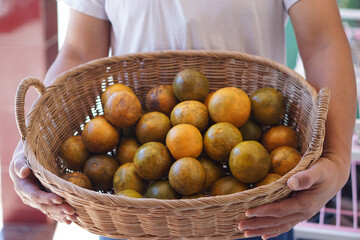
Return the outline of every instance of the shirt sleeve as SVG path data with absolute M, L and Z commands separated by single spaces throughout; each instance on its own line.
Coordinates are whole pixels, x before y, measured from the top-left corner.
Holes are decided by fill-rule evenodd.
M 108 17 L 105 10 L 105 0 L 60 0 L 58 1 L 63 1 L 65 3 L 71 8 L 75 10 L 91 16 L 94 17 L 104 20 L 108 20 Z
M 292 5 L 301 0 L 283 0 L 286 11 L 288 11 Z

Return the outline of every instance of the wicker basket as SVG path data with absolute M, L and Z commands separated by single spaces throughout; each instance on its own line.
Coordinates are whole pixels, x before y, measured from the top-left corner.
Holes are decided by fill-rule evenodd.
M 307 168 L 319 158 L 322 149 L 329 98 L 329 91 L 323 88 L 318 93 L 299 75 L 287 67 L 265 58 L 231 51 L 168 51 L 134 54 L 98 59 L 69 70 L 56 78 L 52 85 L 46 88 L 38 79 L 26 78 L 21 82 L 17 91 L 16 106 L 17 123 L 24 142 L 24 150 L 30 165 L 36 176 L 47 189 L 61 196 L 75 209 L 78 216 L 76 223 L 92 233 L 114 238 L 141 239 L 232 239 L 244 237 L 237 227 L 237 222 L 245 218 L 244 211 L 249 208 L 272 202 L 289 196 L 292 192 L 286 185 L 287 179 L 292 175 Z M 271 86 L 281 91 L 288 100 L 286 116 L 283 122 L 297 130 L 300 140 L 303 157 L 297 167 L 274 183 L 235 194 L 182 200 L 136 199 L 83 189 L 60 178 L 65 166 L 57 158 L 60 144 L 68 137 L 82 130 L 84 124 L 96 115 L 103 113 L 100 96 L 106 87 L 116 82 L 124 83 L 132 88 L 144 106 L 145 96 L 152 87 L 159 84 L 171 84 L 176 73 L 185 68 L 198 69 L 208 77 L 211 91 L 226 86 L 236 86 L 250 94 L 260 87 Z M 24 113 L 24 101 L 27 89 L 32 86 L 42 94 L 35 103 L 25 119 Z

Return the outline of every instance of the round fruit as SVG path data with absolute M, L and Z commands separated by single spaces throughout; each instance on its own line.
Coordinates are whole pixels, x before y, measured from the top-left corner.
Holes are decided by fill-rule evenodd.
M 172 110 L 178 102 L 174 93 L 172 85 L 161 85 L 153 87 L 146 96 L 146 100 L 145 101 L 146 107 L 149 112 L 154 111 L 162 112 L 163 113 L 168 116 L 170 116 Z
M 119 164 L 116 159 L 110 156 L 103 154 L 101 155 L 94 155 L 88 159 L 88 160 L 85 164 L 84 168 L 84 172 L 90 179 L 93 184 L 93 188 L 96 190 L 104 190 L 104 191 L 108 190 L 113 186 L 112 182 L 114 174 L 118 168 Z
M 270 158 L 268 153 L 264 147 L 259 143 L 255 141 L 245 141 L 240 143 L 234 147 L 230 154 L 229 163 L 229 167 L 232 174 L 235 177 L 240 181 L 244 183 L 254 183 L 261 180 L 268 174 L 270 167 Z
M 142 195 L 138 192 L 134 190 L 130 189 L 124 189 L 126 190 L 122 190 L 116 193 L 116 195 L 124 196 L 128 197 L 137 198 L 142 198 Z
M 218 162 L 214 161 L 207 157 L 203 157 L 205 156 L 201 157 L 200 156 L 199 160 L 203 166 L 203 167 L 205 171 L 205 183 L 202 190 L 207 192 L 208 191 L 209 191 L 214 182 L 218 180 L 220 178 L 224 176 L 225 176 L 225 171 L 222 165 Z
M 276 181 L 282 177 L 281 175 L 273 173 L 268 173 L 263 179 L 255 184 L 255 187 L 257 187 L 269 184 Z
M 123 84 L 119 83 L 115 83 L 115 84 L 108 86 L 102 94 L 101 97 L 101 102 L 104 107 L 109 97 L 115 92 L 122 91 L 124 91 L 135 94 L 134 93 L 131 88 Z
M 260 124 L 265 126 L 279 124 L 277 123 L 281 122 L 285 115 L 286 106 L 285 101 L 283 94 L 279 91 L 271 87 L 265 87 L 259 89 L 250 95 L 252 114 L 253 118 Z
M 271 163 L 271 167 L 270 171 L 279 175 L 283 176 L 297 166 L 297 165 L 300 161 L 302 157 L 302 155 L 295 149 L 291 147 L 285 146 L 274 149 L 270 154 Z
M 202 190 L 205 183 L 206 178 L 205 173 L 206 175 L 203 165 L 199 161 L 194 158 L 190 157 L 185 157 L 178 160 L 171 166 L 168 177 L 170 184 L 175 191 L 183 195 L 192 195 Z
M 136 125 L 136 136 L 140 143 L 144 144 L 144 143 L 153 141 L 165 143 L 166 136 L 171 127 L 171 123 L 169 117 L 168 117 L 164 114 L 160 112 L 148 112 L 141 116 L 141 117 Z
M 209 103 L 210 99 L 214 94 L 216 92 L 211 92 L 213 93 L 209 93 L 203 102 L 206 107 L 208 108 Z
M 172 188 L 168 180 L 161 180 L 151 184 L 148 188 L 145 194 L 146 198 L 166 199 L 176 199 L 180 198 L 179 194 Z
M 247 94 L 242 90 L 238 88 L 232 87 L 226 87 L 220 89 L 216 91 L 209 101 L 208 109 L 210 116 L 213 121 L 217 123 L 222 122 L 227 122 L 231 123 L 235 126 L 238 127 L 242 126 L 246 122 L 250 115 L 251 109 L 251 105 L 250 100 Z
M 98 115 L 85 124 L 83 131 L 81 135 L 83 143 L 90 152 L 97 153 L 105 153 L 114 149 L 117 145 L 119 141 L 119 133 L 102 115 Z
M 72 172 L 68 173 L 67 172 L 64 176 L 63 174 L 63 179 L 72 183 L 80 187 L 85 188 L 91 190 L 92 188 L 92 184 L 89 178 L 84 174 L 80 172 Z
M 178 100 L 182 101 L 191 100 L 197 100 L 203 102 L 209 93 L 209 83 L 206 77 L 200 72 L 196 70 L 192 69 L 184 69 L 178 73 L 175 77 L 173 81 L 173 87 L 174 93 Z
M 142 145 L 136 152 L 134 156 L 134 160 L 133 160 L 137 174 L 142 178 L 146 180 L 157 180 L 162 178 L 166 176 L 170 168 L 171 164 L 171 156 L 168 150 L 165 145 L 159 142 L 149 142 Z
M 243 191 L 247 190 L 250 188 L 245 184 L 240 182 L 239 180 L 232 176 L 226 176 L 219 179 L 212 185 L 211 190 L 211 195 L 215 196 L 220 195 L 225 195 Z
M 247 122 L 243 125 L 240 127 L 240 131 L 242 134 L 243 140 L 245 141 L 249 140 L 260 141 L 263 133 L 262 127 L 257 123 L 249 118 Z
M 172 111 L 170 117 L 172 126 L 173 126 L 184 123 L 185 124 L 190 124 L 198 128 L 201 132 L 205 130 L 208 126 L 208 111 L 205 105 L 202 103 L 198 101 L 192 100 L 188 100 L 190 101 L 184 101 L 176 105 Z
M 261 142 L 263 145 L 268 151 L 270 153 L 275 149 L 282 146 L 288 146 L 293 148 L 297 148 L 298 142 L 298 137 L 295 131 L 291 127 L 282 125 L 278 125 L 280 126 L 274 126 L 270 128 L 263 134 Z
M 196 194 L 187 196 L 183 196 L 182 199 L 193 199 L 202 197 L 206 197 L 204 196 L 206 195 L 199 193 Z
M 84 165 L 86 161 L 90 156 L 90 153 L 86 148 L 82 140 L 82 136 L 72 136 L 68 138 L 61 144 L 60 148 L 59 155 L 66 163 L 68 168 L 75 171 L 79 171 L 82 170 Z
M 166 137 L 166 145 L 174 158 L 177 159 L 184 157 L 190 157 L 197 158 L 201 153 L 203 149 L 203 139 L 201 134 L 199 130 L 195 126 L 188 124 L 180 124 L 171 128 L 168 133 Z
M 239 129 L 232 124 L 227 122 L 223 122 L 221 123 L 217 123 L 211 126 L 207 131 L 204 136 L 204 149 L 208 156 L 214 160 L 222 162 L 227 162 L 231 151 L 238 143 L 242 142 L 242 135 Z
M 117 159 L 121 165 L 127 162 L 133 162 L 133 160 L 135 153 L 140 146 L 136 139 L 131 138 L 129 139 L 124 139 L 119 145 L 117 149 L 116 154 Z
M 115 193 L 119 192 L 123 190 L 130 189 L 134 190 L 140 193 L 141 194 L 145 193 L 146 187 L 146 181 L 139 177 L 135 170 L 135 165 L 132 163 L 128 162 L 120 166 L 116 171 L 113 177 L 113 186 Z
M 141 105 L 136 95 L 125 91 L 120 91 L 112 94 L 107 101 L 104 107 L 104 114 L 106 119 L 113 125 L 118 128 L 128 127 L 135 124 L 141 115 Z

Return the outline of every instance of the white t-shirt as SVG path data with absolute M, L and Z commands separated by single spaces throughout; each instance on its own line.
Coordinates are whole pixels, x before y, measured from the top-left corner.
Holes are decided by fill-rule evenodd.
M 281 63 L 285 63 L 285 41 L 284 28 L 288 10 L 297 0 L 175 0 L 63 0 L 73 9 L 94 17 L 110 21 L 112 25 L 111 42 L 112 55 L 116 55 L 139 52 L 145 52 L 161 50 L 184 50 L 188 49 L 205 50 L 235 50 L 270 58 Z

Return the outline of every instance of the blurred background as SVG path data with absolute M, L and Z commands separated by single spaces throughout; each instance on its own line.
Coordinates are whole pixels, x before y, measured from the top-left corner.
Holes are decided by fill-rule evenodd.
M 62 224 L 57 224 L 39 211 L 26 206 L 15 193 L 8 169 L 13 152 L 20 138 L 17 128 L 14 112 L 15 107 L 14 103 L 17 87 L 23 78 L 32 76 L 42 80 L 48 68 L 54 60 L 63 42 L 66 30 L 68 14 L 68 6 L 54 0 L 0 0 L 0 99 L 1 103 L 0 110 L 0 167 L 1 171 L 0 184 L 0 230 L 0 240 L 18 240 L 37 239 L 48 240 L 97 239 L 97 236 L 83 230 L 74 224 L 69 226 Z M 359 178 L 356 174 L 359 170 L 360 148 L 357 144 L 360 128 L 358 124 L 354 132 L 354 150 L 351 176 L 348 183 L 344 188 L 319 214 L 309 221 L 299 224 L 295 229 L 296 239 L 340 239 L 345 240 L 360 239 Z M 360 80 L 360 0 L 339 0 L 338 2 L 346 31 L 352 48 L 357 79 Z M 303 69 L 291 23 L 286 23 L 287 65 L 302 75 L 305 74 Z M 26 113 L 38 96 L 37 92 L 31 88 L 26 95 L 25 107 Z

